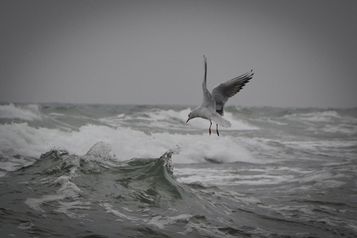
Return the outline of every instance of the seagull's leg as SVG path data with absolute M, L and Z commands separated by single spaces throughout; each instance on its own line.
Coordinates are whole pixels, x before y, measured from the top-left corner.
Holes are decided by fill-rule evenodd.
M 216 125 L 216 132 L 219 137 L 218 124 L 216 124 Z
M 211 131 L 212 121 L 210 121 L 209 134 L 210 135 L 211 135 Z

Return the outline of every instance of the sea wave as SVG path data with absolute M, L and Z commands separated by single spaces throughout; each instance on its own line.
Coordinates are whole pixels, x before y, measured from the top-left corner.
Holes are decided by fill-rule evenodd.
M 6 154 L 18 155 L 36 157 L 43 153 L 52 149 L 65 149 L 72 153 L 80 155 L 85 154 L 90 147 L 99 141 L 102 141 L 110 145 L 116 155 L 116 159 L 121 161 L 133 158 L 139 158 L 154 157 L 172 149 L 177 152 L 173 155 L 174 163 L 198 163 L 212 161 L 221 163 L 242 161 L 252 163 L 265 163 L 256 159 L 233 137 L 227 136 L 223 137 L 192 134 L 179 134 L 166 132 L 149 134 L 141 131 L 128 128 L 119 127 L 113 128 L 108 126 L 88 124 L 79 128 L 78 130 L 64 131 L 59 129 L 39 128 L 31 126 L 27 123 L 14 123 L 0 125 L 0 152 Z
M 187 108 L 182 110 L 175 110 L 151 109 L 147 111 L 139 112 L 131 115 L 125 114 L 120 114 L 114 117 L 101 118 L 100 121 L 109 125 L 114 126 L 127 125 L 133 122 L 137 124 L 144 125 L 149 127 L 162 128 L 168 128 L 188 130 L 197 129 L 208 129 L 209 123 L 208 121 L 200 118 L 195 119 L 190 121 L 188 125 L 186 125 L 186 121 L 191 108 Z M 221 128 L 221 130 L 256 130 L 260 128 L 254 126 L 249 123 L 237 118 L 230 112 L 226 112 L 224 117 L 232 123 L 231 128 Z
M 214 237 L 221 237 L 225 235 L 225 231 L 222 227 L 229 225 L 234 226 L 230 216 L 233 212 L 227 208 L 223 209 L 208 199 L 204 198 L 207 194 L 198 190 L 194 191 L 191 187 L 181 183 L 176 180 L 171 167 L 171 157 L 174 152 L 167 152 L 158 158 L 139 158 L 126 161 L 116 161 L 114 157 L 103 161 L 100 156 L 107 155 L 109 146 L 101 142 L 92 147 L 85 155 L 81 156 L 74 155 L 62 150 L 52 150 L 41 155 L 40 159 L 33 164 L 11 173 L 5 178 L 6 182 L 16 184 L 16 188 L 27 193 L 21 193 L 21 199 L 27 207 L 23 207 L 32 218 L 38 215 L 47 217 L 62 214 L 72 219 L 86 219 L 94 214 L 99 214 L 100 220 L 103 212 L 108 213 L 103 216 L 110 217 L 114 224 L 118 222 L 124 226 L 133 225 L 143 227 L 155 232 L 175 230 L 190 234 L 218 234 Z M 43 231 L 37 227 L 26 223 L 22 226 L 28 233 Z M 108 160 L 112 163 L 108 167 Z M 15 186 L 8 186 L 9 190 Z M 217 222 L 216 216 L 220 218 Z M 11 192 L 5 195 L 10 196 Z M 9 197 L 6 201 L 10 201 Z
M 165 106 L 71 105 L 43 104 L 34 114 L 40 114 L 41 120 L 0 119 L 0 172 L 1 198 L 0 219 L 5 226 L 6 234 L 21 237 L 35 236 L 42 237 L 64 236 L 95 237 L 135 237 L 139 236 L 164 237 L 305 237 L 309 236 L 328 237 L 356 237 L 355 221 L 356 213 L 355 195 L 357 138 L 354 133 L 356 110 L 328 109 L 279 109 L 269 108 L 227 109 L 226 118 L 239 124 L 236 131 L 224 131 L 221 136 L 207 134 L 208 123 L 202 119 L 202 125 L 184 124 L 190 109 L 179 106 Z M 251 124 L 259 129 L 248 129 L 244 123 Z M 314 119 L 315 112 L 326 119 Z M 14 104 L 22 110 L 27 106 Z M 191 123 L 201 123 L 198 118 Z
M 342 117 L 337 111 L 333 110 L 327 110 L 325 111 L 306 112 L 302 113 L 294 113 L 285 115 L 284 118 L 292 120 L 302 121 L 319 122 L 330 122 L 334 120 L 341 119 Z
M 31 208 L 40 212 L 44 212 L 44 208 L 46 203 L 58 202 L 57 212 L 62 212 L 70 216 L 74 215 L 67 210 L 74 208 L 67 206 L 71 204 L 76 206 L 83 205 L 79 198 L 83 194 L 88 195 L 89 180 L 93 179 L 93 175 L 106 177 L 107 174 L 111 174 L 115 177 L 109 182 L 116 183 L 116 190 L 129 201 L 136 200 L 140 203 L 152 205 L 158 204 L 163 200 L 180 199 L 182 190 L 179 185 L 173 177 L 171 162 L 171 158 L 172 152 L 166 152 L 159 158 L 133 159 L 127 161 L 121 162 L 113 160 L 109 165 L 106 160 L 102 160 L 102 155 L 107 153 L 108 146 L 104 142 L 99 142 L 91 148 L 89 152 L 85 155 L 81 156 L 74 155 L 62 150 L 52 150 L 46 153 L 42 154 L 40 159 L 33 164 L 19 170 L 15 174 L 19 173 L 25 176 L 34 176 L 33 183 L 39 182 L 57 188 L 53 193 L 26 199 L 25 203 Z M 104 196 L 115 196 L 115 192 L 111 189 L 108 190 L 105 185 L 102 189 L 99 185 L 100 194 Z M 86 177 L 89 179 L 78 179 L 81 177 Z
M 12 104 L 14 103 L 9 103 L 11 104 L 0 105 L 0 118 L 7 119 L 18 119 L 27 121 L 40 120 L 41 118 L 40 108 L 39 105 L 35 104 L 21 105 L 23 106 Z
M 349 135 L 353 135 L 357 134 L 357 125 L 353 125 L 349 124 L 340 123 L 336 125 L 328 125 L 328 124 L 322 127 L 321 129 L 323 132 L 336 135 L 337 134 Z

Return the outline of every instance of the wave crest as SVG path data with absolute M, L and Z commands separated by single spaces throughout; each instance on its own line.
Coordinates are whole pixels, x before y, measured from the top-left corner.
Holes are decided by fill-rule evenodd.
M 211 159 L 222 163 L 239 161 L 248 162 L 259 162 L 252 157 L 248 150 L 243 147 L 238 140 L 230 136 L 222 137 L 211 137 L 207 135 L 160 133 L 147 134 L 141 131 L 128 128 L 123 128 L 119 127 L 115 128 L 90 124 L 80 127 L 78 131 L 62 131 L 58 129 L 38 128 L 33 127 L 25 123 L 15 123 L 11 124 L 0 125 L 0 152 L 7 153 L 12 150 L 14 154 L 18 154 L 26 156 L 38 157 L 42 152 L 54 149 L 65 149 L 74 154 L 84 155 L 91 146 L 99 141 L 102 141 L 110 145 L 113 149 L 112 153 L 116 155 L 115 160 L 122 161 L 134 158 L 153 158 L 165 152 L 173 149 L 177 151 L 173 156 L 174 163 L 201 163 Z
M 169 202 L 181 199 L 184 191 L 180 184 L 174 179 L 171 162 L 172 152 L 166 152 L 159 158 L 140 158 L 122 162 L 118 161 L 111 161 L 110 164 L 99 156 L 93 154 L 81 156 L 74 155 L 62 150 L 53 150 L 41 155 L 41 159 L 30 165 L 12 173 L 10 176 L 19 175 L 32 183 L 36 183 L 41 184 L 38 189 L 43 189 L 41 197 L 29 198 L 26 200 L 26 204 L 33 209 L 44 213 L 45 204 L 57 202 L 58 204 L 56 211 L 64 211 L 65 209 L 61 206 L 64 201 L 76 202 L 79 203 L 79 198 L 83 195 L 89 198 L 91 194 L 95 194 L 107 199 L 110 198 L 114 199 L 119 198 L 123 202 L 129 202 L 136 201 L 140 204 L 148 206 L 162 206 Z M 54 192 L 53 188 L 58 188 Z M 46 194 L 51 190 L 51 194 Z M 47 190 L 49 186 L 51 189 Z M 97 197 L 95 199 L 101 199 Z
M 15 105 L 12 103 L 5 105 L 0 105 L 0 118 L 5 119 L 18 119 L 27 121 L 40 120 L 41 118 L 40 108 L 39 106 L 35 104 L 31 104 L 22 106 L 18 105 Z

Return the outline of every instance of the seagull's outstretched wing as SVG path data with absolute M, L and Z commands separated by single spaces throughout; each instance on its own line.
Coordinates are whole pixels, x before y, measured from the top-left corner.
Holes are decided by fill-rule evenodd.
M 220 114 L 221 115 L 223 115 L 224 104 L 225 104 L 227 100 L 241 90 L 244 85 L 251 80 L 254 74 L 252 69 L 251 71 L 220 84 L 212 90 L 212 95 L 215 101 L 216 107 L 216 112 Z
M 215 108 L 215 101 L 210 92 L 208 91 L 207 86 L 207 59 L 205 55 L 204 56 L 204 78 L 202 84 L 203 95 L 203 99 L 202 106 L 205 107 L 210 108 L 214 110 Z

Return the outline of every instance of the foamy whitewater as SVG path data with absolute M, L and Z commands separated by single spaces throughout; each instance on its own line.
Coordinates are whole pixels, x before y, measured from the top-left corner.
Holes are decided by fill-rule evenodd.
M 219 137 L 214 133 L 208 135 L 209 122 L 201 119 L 194 119 L 185 124 L 190 107 L 177 106 L 98 105 L 47 104 L 0 104 L 0 237 L 357 237 L 357 109 L 304 109 L 263 107 L 257 108 L 228 107 L 224 117 L 232 123 L 232 128 L 222 128 Z

